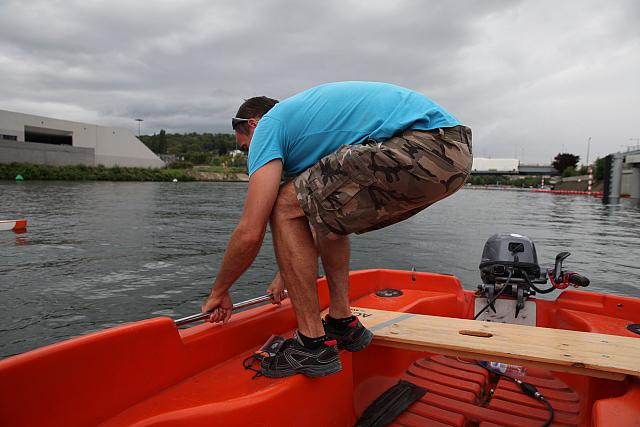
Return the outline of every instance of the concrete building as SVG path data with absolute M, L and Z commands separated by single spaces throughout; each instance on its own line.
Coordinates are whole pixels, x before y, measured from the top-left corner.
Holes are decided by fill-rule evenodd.
M 107 167 L 117 166 L 132 167 L 149 167 L 156 168 L 164 166 L 164 162 L 151 151 L 128 130 L 69 121 L 8 111 L 0 109 L 0 163 L 10 163 L 15 162 L 54 165 L 75 165 L 80 164 L 90 166 L 103 165 Z

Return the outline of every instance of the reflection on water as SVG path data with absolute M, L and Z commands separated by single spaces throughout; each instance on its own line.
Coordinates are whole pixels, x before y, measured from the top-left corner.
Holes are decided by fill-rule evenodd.
M 207 294 L 227 241 L 241 211 L 246 188 L 242 183 L 111 183 L 23 182 L 0 184 L 0 219 L 28 218 L 30 227 L 25 234 L 0 233 L 0 302 L 0 357 L 18 353 L 66 338 L 127 322 L 155 316 L 181 317 L 198 312 L 202 300 Z M 473 289 L 480 282 L 478 268 L 483 245 L 489 236 L 498 232 L 514 232 L 531 237 L 536 244 L 541 265 L 550 267 L 557 252 L 571 251 L 565 266 L 589 277 L 593 283 L 588 290 L 640 297 L 640 210 L 627 201 L 614 205 L 603 205 L 598 199 L 578 196 L 558 196 L 536 193 L 463 190 L 405 222 L 352 239 L 352 269 L 393 268 L 456 274 L 467 289 Z M 234 300 L 238 301 L 262 294 L 276 270 L 271 240 L 268 232 L 265 243 L 254 265 L 232 289 Z

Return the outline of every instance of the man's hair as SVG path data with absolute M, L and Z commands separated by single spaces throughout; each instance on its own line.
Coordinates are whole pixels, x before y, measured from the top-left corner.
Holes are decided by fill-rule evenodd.
M 267 96 L 261 96 L 259 97 L 253 97 L 246 100 L 240 107 L 235 116 L 239 118 L 260 118 L 279 102 L 278 100 L 266 97 Z M 241 123 L 236 127 L 242 134 L 248 134 L 247 123 Z

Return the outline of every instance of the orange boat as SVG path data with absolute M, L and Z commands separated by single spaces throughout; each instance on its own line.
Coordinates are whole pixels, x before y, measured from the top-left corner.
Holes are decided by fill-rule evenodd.
M 607 348 L 608 340 L 639 345 L 640 299 L 571 290 L 563 291 L 555 300 L 539 299 L 515 289 L 493 297 L 464 289 L 455 276 L 407 271 L 369 270 L 350 273 L 350 299 L 360 313 L 394 313 L 393 322 L 378 323 L 373 344 L 358 354 L 341 351 L 342 372 L 314 380 L 298 374 L 284 379 L 256 378 L 242 363 L 274 334 L 290 335 L 297 324 L 288 300 L 279 306 L 269 304 L 235 314 L 227 325 L 201 324 L 181 330 L 171 318 L 160 317 L 129 324 L 65 341 L 0 361 L 0 426 L 308 426 L 352 426 L 378 396 L 402 378 L 428 391 L 393 421 L 394 426 L 541 426 L 548 420 L 549 411 L 543 402 L 524 395 L 516 383 L 476 363 L 469 355 L 482 354 L 483 350 L 450 346 L 437 347 L 436 338 L 439 320 L 454 326 L 458 321 L 476 327 L 528 328 L 543 333 L 560 332 L 579 337 L 595 337 Z M 577 360 L 569 366 L 547 369 L 554 365 L 529 357 L 528 349 L 520 356 L 498 347 L 481 360 L 504 361 L 524 360 L 524 381 L 537 387 L 554 409 L 553 426 L 640 426 L 640 381 L 637 375 L 619 370 L 587 371 L 599 367 Z M 525 322 L 535 319 L 534 325 L 504 325 L 470 320 L 492 301 L 496 309 L 483 310 L 482 316 L 498 316 L 505 307 L 519 307 L 518 318 Z M 394 327 L 401 329 L 401 320 L 415 313 L 414 322 L 433 321 L 433 329 L 425 329 L 427 345 L 417 331 L 404 340 L 394 340 Z M 321 306 L 328 307 L 327 283 L 322 277 L 317 281 Z M 599 357 L 614 358 L 622 349 L 616 344 Z M 491 333 L 472 332 L 469 340 L 482 340 Z M 640 354 L 617 355 L 636 358 L 640 369 Z M 555 342 L 561 350 L 568 343 Z M 423 343 L 433 350 L 424 352 Z

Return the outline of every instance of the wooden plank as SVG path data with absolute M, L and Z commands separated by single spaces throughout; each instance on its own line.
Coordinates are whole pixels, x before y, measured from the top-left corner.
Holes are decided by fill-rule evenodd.
M 640 375 L 640 339 L 636 338 L 583 332 L 461 319 L 352 307 L 353 314 L 359 316 L 364 325 L 375 333 L 375 344 L 481 360 L 488 360 L 610 379 L 621 380 L 627 375 Z

